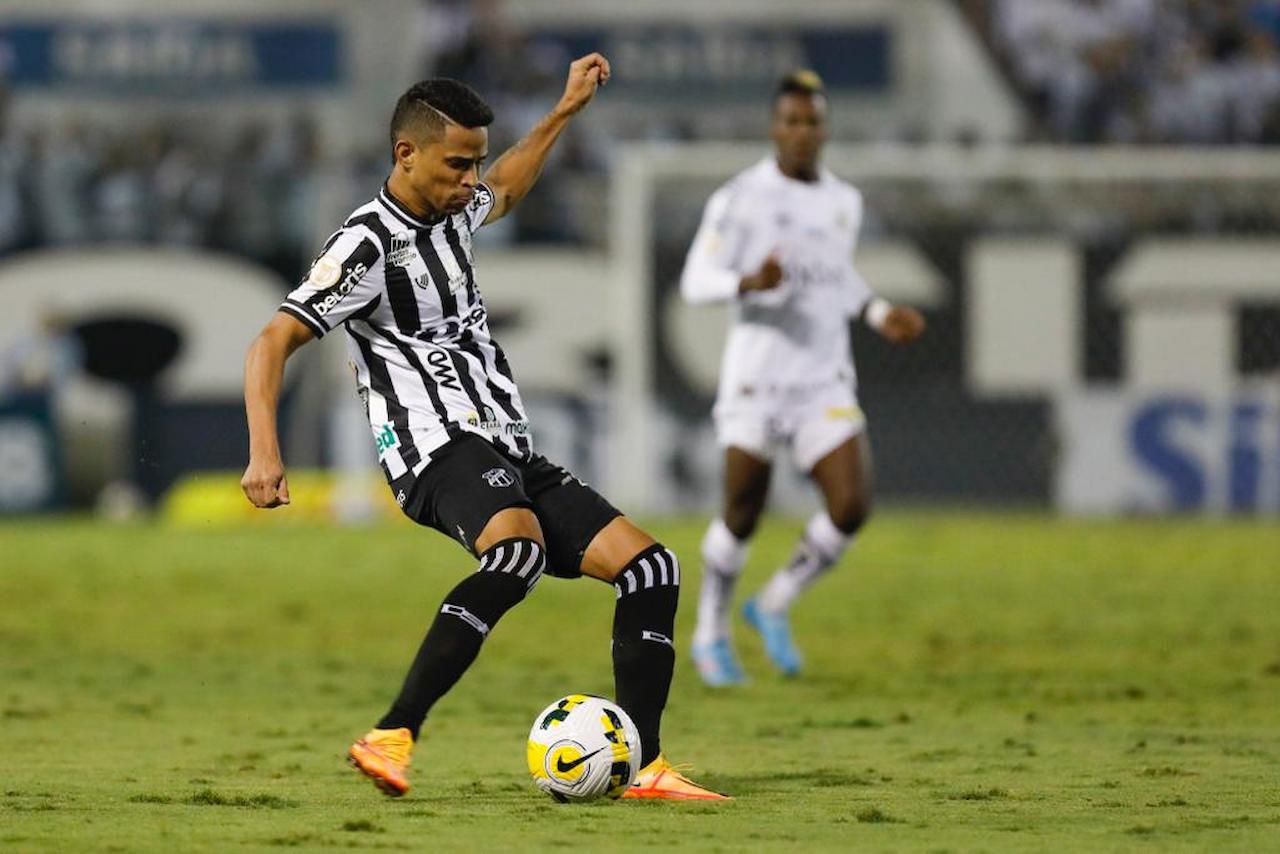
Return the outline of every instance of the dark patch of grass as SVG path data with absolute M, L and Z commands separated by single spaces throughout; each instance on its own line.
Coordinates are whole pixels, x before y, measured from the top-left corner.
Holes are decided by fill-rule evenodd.
M 1164 799 L 1159 801 L 1148 803 L 1147 806 L 1154 807 L 1183 807 L 1191 805 L 1184 799 L 1179 797 L 1180 798 L 1168 799 Z
M 1160 778 L 1167 777 L 1173 777 L 1194 776 L 1194 773 L 1174 766 L 1154 766 L 1143 768 L 1138 772 L 1139 776 Z
M 742 775 L 722 778 L 723 787 L 734 790 L 745 789 L 759 790 L 753 784 L 771 784 L 791 782 L 800 782 L 809 787 L 828 788 L 876 785 L 873 776 L 838 769 L 822 767 L 804 771 L 796 771 Z
M 147 793 L 141 793 L 129 797 L 127 800 L 131 803 L 156 804 L 168 804 L 172 803 L 172 797 L 163 794 Z
M 800 727 L 808 729 L 874 729 L 883 727 L 884 723 L 868 717 L 859 717 L 851 719 L 817 720 L 806 718 L 801 721 Z
M 131 716 L 148 718 L 153 716 L 156 708 L 155 704 L 144 703 L 132 701 L 123 701 L 116 704 L 116 710 L 122 714 Z
M 987 789 L 979 789 L 967 790 L 948 797 L 953 800 L 983 801 L 1009 797 L 1009 791 L 1001 787 L 991 787 Z
M 1136 825 L 1126 829 L 1124 832 L 1130 835 L 1136 835 L 1141 836 L 1152 835 L 1156 832 L 1156 828 L 1151 825 Z
M 311 844 L 317 841 L 317 837 L 313 834 L 309 833 L 293 833 L 277 837 L 273 837 L 265 840 L 265 844 L 273 846 L 288 847 L 298 847 Z
M 943 761 L 956 758 L 961 755 L 961 751 L 953 748 L 942 748 L 932 750 L 924 751 L 913 754 L 908 758 L 913 761 L 923 761 L 928 762 Z
M 284 799 L 274 795 L 261 793 L 246 796 L 242 795 L 232 796 L 222 794 L 212 789 L 203 789 L 186 798 L 185 803 L 192 805 L 279 809 L 290 808 L 298 806 L 297 802 Z
M 25 720 L 39 720 L 48 718 L 51 714 L 48 710 L 42 709 L 23 708 L 15 707 L 7 707 L 0 711 L 0 716 L 6 719 Z
M 901 820 L 891 816 L 878 808 L 874 807 L 869 807 L 858 811 L 855 816 L 859 823 L 900 823 Z
M 377 825 L 370 820 L 366 819 L 346 820 L 341 826 L 342 830 L 348 832 L 377 833 L 386 833 L 385 829 Z

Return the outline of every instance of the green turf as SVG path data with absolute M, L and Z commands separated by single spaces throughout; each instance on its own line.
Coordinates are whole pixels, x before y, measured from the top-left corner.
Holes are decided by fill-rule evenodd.
M 728 804 L 553 804 L 527 783 L 523 739 L 535 712 L 562 693 L 611 691 L 607 644 L 614 596 L 598 582 L 544 580 L 527 603 L 507 617 L 461 685 L 435 711 L 407 798 L 388 802 L 340 762 L 347 744 L 383 711 L 440 597 L 469 566 L 459 548 L 407 524 L 369 530 L 279 529 L 186 531 L 23 520 L 0 528 L 0 850 L 207 850 L 346 847 L 448 850 L 607 848 L 718 850 L 1259 850 L 1280 848 L 1280 532 L 1275 525 L 1210 522 L 1067 523 L 1038 516 L 884 513 L 843 566 L 796 609 L 795 622 L 809 670 L 793 683 L 771 676 L 755 638 L 738 628 L 751 686 L 719 694 L 701 686 L 684 655 L 696 591 L 698 521 L 652 526 L 686 561 L 679 662 L 664 734 L 672 759 L 697 763 L 696 778 L 737 796 Z M 744 584 L 753 589 L 790 548 L 798 526 L 777 520 L 764 527 Z

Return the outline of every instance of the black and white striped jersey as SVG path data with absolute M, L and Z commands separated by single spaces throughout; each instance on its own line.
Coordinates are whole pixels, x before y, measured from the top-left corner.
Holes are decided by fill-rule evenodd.
M 280 308 L 306 325 L 318 338 L 342 324 L 382 467 L 389 481 L 424 470 L 435 450 L 463 432 L 476 433 L 515 456 L 526 458 L 533 452 L 528 420 L 505 354 L 490 336 L 484 304 L 475 282 L 471 237 L 491 210 L 495 198 L 488 187 L 480 183 L 465 210 L 427 222 L 414 216 L 384 186 L 375 199 L 355 210 L 341 228 L 329 238 L 305 280 L 290 293 Z

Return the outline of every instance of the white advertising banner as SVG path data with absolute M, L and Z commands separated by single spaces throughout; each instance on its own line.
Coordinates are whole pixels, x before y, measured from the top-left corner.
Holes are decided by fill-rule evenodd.
M 1055 416 L 1060 450 L 1055 487 L 1057 507 L 1065 512 L 1083 514 L 1113 514 L 1191 512 L 1274 514 L 1280 512 L 1280 387 L 1259 384 L 1220 393 L 1083 390 L 1062 393 L 1055 398 Z

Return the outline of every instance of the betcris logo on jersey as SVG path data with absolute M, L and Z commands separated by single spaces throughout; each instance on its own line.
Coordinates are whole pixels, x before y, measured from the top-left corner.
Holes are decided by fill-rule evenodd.
M 323 317 L 336 306 L 340 303 L 342 299 L 352 291 L 367 271 L 367 266 L 361 262 L 350 269 L 340 283 L 336 285 L 314 306 L 317 313 Z
M 1247 514 L 1280 514 L 1280 391 L 1262 387 L 1221 394 L 1096 391 L 1060 395 L 1055 405 L 1063 453 L 1057 473 L 1057 501 L 1062 510 L 1083 513 L 1211 512 Z

